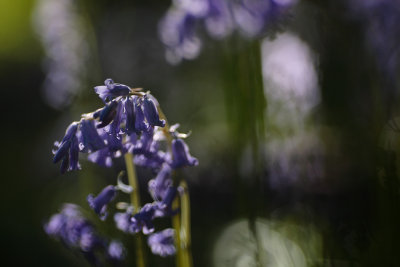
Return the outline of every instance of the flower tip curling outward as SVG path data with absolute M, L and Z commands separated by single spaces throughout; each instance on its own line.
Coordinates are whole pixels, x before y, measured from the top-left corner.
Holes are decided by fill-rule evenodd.
M 153 234 L 149 236 L 148 241 L 148 245 L 149 245 L 151 249 L 153 254 L 156 254 L 161 256 L 164 257 L 168 256 L 173 255 L 177 252 L 174 246 L 174 235 L 175 233 L 173 229 L 165 229 L 165 230 Z
M 178 138 L 179 139 L 174 139 L 172 142 L 172 149 L 173 159 L 171 165 L 174 169 L 179 168 L 186 166 L 194 166 L 198 165 L 198 160 L 190 155 L 188 146 L 187 145 L 183 140 Z
M 94 89 L 95 91 L 103 101 L 105 103 L 109 102 L 110 101 L 114 98 L 120 96 L 127 96 L 131 92 L 131 88 L 129 86 L 117 83 L 114 83 L 112 79 L 108 78 L 109 79 L 106 79 L 104 83 L 105 85 L 100 86 L 96 86 Z
M 115 186 L 111 185 L 110 185 L 106 187 L 97 195 L 99 196 L 95 197 L 92 194 L 88 195 L 87 200 L 89 204 L 90 207 L 99 215 L 101 220 L 105 220 L 107 216 L 107 204 L 113 200 L 115 198 L 117 190 Z

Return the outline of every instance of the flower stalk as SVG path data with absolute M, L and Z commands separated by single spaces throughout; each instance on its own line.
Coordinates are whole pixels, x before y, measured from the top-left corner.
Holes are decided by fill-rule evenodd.
M 131 202 L 135 209 L 138 211 L 140 210 L 140 194 L 135 167 L 133 163 L 133 155 L 129 152 L 124 154 L 125 164 L 126 164 L 126 168 L 128 179 L 130 185 L 133 189 L 131 193 L 130 194 Z M 143 237 L 141 233 L 136 234 L 136 262 L 138 267 L 145 267 L 145 261 L 143 243 Z
M 193 267 L 193 262 L 191 252 L 190 210 L 190 201 L 188 189 L 186 181 L 184 179 L 180 179 L 177 182 L 176 175 L 173 175 L 174 179 L 174 184 L 179 185 L 180 188 L 182 188 L 182 194 L 177 194 L 174 200 L 172 205 L 174 210 L 179 210 L 181 211 L 172 217 L 172 225 L 175 230 L 176 236 L 175 240 L 177 252 L 176 253 L 176 263 L 178 267 Z M 173 137 L 170 131 L 169 132 L 170 126 L 167 119 L 160 106 L 158 106 L 158 110 L 161 119 L 164 119 L 166 123 L 163 131 L 167 139 L 168 149 L 172 150 L 172 143 Z
M 193 267 L 193 262 L 191 252 L 191 238 L 190 215 L 190 200 L 188 188 L 187 184 L 185 180 L 181 180 L 180 185 L 182 189 L 182 195 L 180 196 L 181 202 L 181 221 L 180 236 L 181 240 L 182 258 L 184 263 L 183 266 L 188 267 Z
M 187 144 L 182 140 L 190 134 L 183 134 L 176 131 L 180 124 L 169 126 L 166 119 L 159 106 L 157 99 L 148 92 L 144 93 L 137 89 L 105 79 L 104 85 L 94 87 L 95 91 L 104 102 L 104 107 L 82 115 L 81 120 L 70 123 L 61 142 L 55 142 L 53 163 L 61 162 L 61 173 L 81 169 L 79 162 L 79 153 L 88 153 L 88 160 L 104 167 L 111 167 L 114 159 L 123 155 L 125 162 L 129 185 L 124 184 L 121 179 L 125 172 L 119 173 L 116 185 L 108 185 L 96 196 L 92 194 L 88 195 L 87 200 L 90 207 L 103 221 L 108 216 L 107 207 L 114 199 L 119 191 L 130 195 L 130 203 L 117 203 L 117 208 L 126 211 L 114 213 L 114 219 L 117 228 L 126 233 L 136 235 L 136 267 L 146 267 L 145 250 L 143 246 L 144 235 L 148 236 L 147 243 L 151 249 L 152 253 L 164 257 L 174 255 L 178 249 L 177 262 L 178 267 L 193 266 L 189 249 L 190 245 L 189 199 L 185 192 L 182 197 L 177 194 L 182 179 L 175 175 L 176 170 L 184 167 L 197 165 L 198 161 L 195 157 L 191 156 Z M 148 182 L 148 190 L 154 200 L 142 206 L 140 199 L 140 190 L 135 165 L 151 169 L 157 172 L 156 177 Z M 161 217 L 173 217 L 172 223 L 175 229 L 166 229 L 155 233 L 156 227 L 152 220 Z M 159 143 L 167 140 L 167 150 L 163 150 Z M 122 253 L 112 252 L 118 256 Z M 113 249 L 119 247 L 113 244 Z M 187 187 L 185 182 L 182 187 Z M 176 233 L 176 241 L 173 240 Z

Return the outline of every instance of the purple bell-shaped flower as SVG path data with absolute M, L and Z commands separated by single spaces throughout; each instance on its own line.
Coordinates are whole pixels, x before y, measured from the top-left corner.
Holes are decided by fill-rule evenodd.
M 187 145 L 182 139 L 174 139 L 172 142 L 172 156 L 173 158 L 171 164 L 172 168 L 176 169 L 179 168 L 187 166 L 194 166 L 198 164 L 198 160 L 190 155 L 188 146 Z
M 111 185 L 109 185 L 102 190 L 96 198 L 92 194 L 88 195 L 87 199 L 90 206 L 100 217 L 101 220 L 105 220 L 107 216 L 107 204 L 113 200 L 115 198 L 117 190 L 115 186 Z

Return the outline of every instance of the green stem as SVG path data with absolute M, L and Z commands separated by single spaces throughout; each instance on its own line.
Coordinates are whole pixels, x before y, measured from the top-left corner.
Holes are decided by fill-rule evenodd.
M 130 194 L 131 200 L 132 205 L 133 205 L 135 210 L 138 211 L 140 210 L 140 195 L 137 177 L 136 175 L 135 166 L 133 163 L 133 155 L 130 153 L 126 153 L 124 156 L 126 167 L 129 184 L 133 187 L 132 193 Z M 137 235 L 136 233 L 136 266 L 141 267 L 145 267 L 145 261 L 143 243 L 143 238 L 142 233 L 138 233 Z
M 181 226 L 180 213 L 178 213 L 172 217 L 172 225 L 175 230 L 175 237 L 176 257 L 176 266 L 179 267 L 183 267 L 183 256 L 181 247 L 181 237 L 180 239 L 181 234 L 180 232 Z M 172 204 L 172 208 L 173 210 L 180 209 L 179 196 L 177 195 L 174 200 Z
M 193 262 L 191 252 L 191 244 L 190 213 L 190 200 L 188 188 L 187 184 L 185 180 L 181 180 L 180 187 L 183 188 L 183 193 L 180 198 L 181 200 L 181 228 L 180 235 L 182 247 L 182 252 L 183 256 L 182 257 L 184 262 L 183 267 L 193 267 Z
M 177 195 L 173 202 L 173 210 L 180 208 L 180 213 L 179 213 L 172 217 L 172 225 L 175 230 L 176 235 L 175 242 L 176 247 L 177 251 L 176 256 L 176 263 L 178 267 L 192 267 L 193 263 L 191 251 L 191 242 L 190 219 L 190 202 L 187 183 L 184 179 L 178 179 L 180 180 L 179 184 L 174 174 L 174 185 L 178 186 L 178 185 L 184 189 L 184 192 L 182 196 Z M 166 117 L 161 108 L 158 105 L 158 111 L 160 115 L 160 118 L 165 120 L 166 124 L 163 131 L 166 136 L 169 150 L 172 154 L 172 142 L 173 138 L 169 130 L 170 126 Z

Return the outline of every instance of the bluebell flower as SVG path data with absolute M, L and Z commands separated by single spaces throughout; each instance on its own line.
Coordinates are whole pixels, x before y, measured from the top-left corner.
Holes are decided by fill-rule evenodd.
M 261 36 L 265 31 L 265 30 L 285 16 L 283 15 L 294 5 L 297 0 L 289 0 L 285 1 L 277 0 L 241 0 L 237 3 L 238 4 L 234 3 L 232 8 L 233 12 L 233 16 L 237 26 L 245 36 L 252 37 L 250 38 Z
M 82 251 L 86 252 L 91 250 L 100 244 L 100 238 L 96 234 L 93 227 L 82 215 L 79 210 L 77 206 L 72 204 L 65 204 L 62 209 L 61 212 L 52 216 L 49 221 L 44 227 L 46 233 L 51 236 L 63 242 L 67 246 L 71 248 L 78 248 Z
M 269 26 L 279 20 L 298 0 L 240 0 L 236 1 L 222 0 L 177 0 L 168 11 L 160 23 L 159 30 L 160 39 L 166 47 L 166 57 L 169 62 L 173 64 L 179 63 L 183 59 L 193 59 L 197 57 L 200 51 L 201 46 L 201 42 L 197 36 L 197 25 L 204 23 L 208 33 L 215 39 L 222 39 L 231 34 L 234 30 L 239 29 L 242 34 L 252 38 L 261 36 Z
M 103 86 L 97 86 L 94 88 L 96 92 L 103 101 L 105 103 L 110 101 L 114 98 L 120 96 L 128 96 L 131 91 L 130 87 L 122 84 L 116 83 L 114 83 L 112 79 L 106 79 L 104 83 L 106 84 Z
M 172 160 L 171 165 L 174 169 L 183 167 L 188 166 L 194 166 L 198 164 L 198 160 L 190 155 L 189 153 L 189 149 L 186 143 L 181 139 L 174 139 L 172 142 Z
M 99 129 L 100 136 L 106 144 L 104 148 L 97 151 L 93 152 L 88 155 L 88 160 L 101 166 L 106 167 L 111 167 L 113 163 L 113 158 L 119 157 L 127 151 L 122 143 L 122 136 L 119 134 L 113 135 L 115 134 L 107 133 L 105 130 Z
M 101 149 L 105 147 L 105 145 L 104 140 L 100 137 L 98 132 L 95 126 L 95 121 L 91 120 L 89 120 L 83 119 L 80 124 L 81 138 L 82 139 L 81 146 L 81 152 L 93 152 Z
M 115 198 L 117 190 L 115 186 L 111 185 L 110 185 L 108 186 L 107 186 L 101 191 L 97 197 L 94 197 L 92 194 L 88 195 L 87 200 L 91 208 L 99 215 L 101 220 L 105 220 L 107 216 L 107 204 L 113 200 Z
M 177 252 L 176 251 L 174 244 L 174 237 L 175 233 L 173 229 L 165 229 L 165 230 L 155 233 L 149 236 L 148 240 L 148 244 L 151 249 L 152 253 L 163 257 L 173 255 Z
M 77 170 L 81 169 L 79 162 L 79 142 L 77 137 L 75 135 L 72 139 L 69 154 L 69 166 L 68 170 Z
M 124 105 L 122 101 L 119 101 L 117 105 L 115 115 L 112 122 L 109 126 L 108 132 L 113 135 L 117 135 L 120 133 L 121 127 L 121 123 L 124 119 L 125 115 L 123 112 L 124 108 Z
M 179 210 L 173 210 L 172 207 L 172 203 L 176 196 L 177 192 L 177 188 L 174 186 L 169 186 L 166 190 L 162 200 L 161 202 L 156 202 L 155 205 L 155 212 L 154 216 L 157 217 L 161 217 L 172 216 Z
M 122 143 L 122 136 L 119 134 L 112 134 L 104 132 L 105 133 L 101 136 L 103 137 L 107 144 L 107 149 L 111 152 L 116 152 L 120 150 L 124 150 L 124 147 Z
M 88 160 L 99 165 L 103 167 L 111 167 L 112 165 L 112 156 L 107 148 L 105 148 L 89 154 L 88 156 Z
M 135 117 L 134 102 L 136 102 L 136 96 L 132 96 L 134 97 L 128 97 L 124 103 L 124 105 L 126 116 L 126 123 L 125 130 L 128 135 L 133 134 L 131 133 L 136 133 L 137 131 L 135 127 Z
M 182 9 L 171 8 L 164 17 L 160 23 L 159 30 L 159 34 L 162 41 L 167 48 L 166 56 L 168 61 L 173 64 L 179 63 L 183 59 L 192 59 L 197 57 L 200 51 L 201 45 L 201 41 L 197 36 L 195 31 L 198 18 Z
M 126 233 L 135 233 L 135 229 L 133 224 L 131 220 L 132 216 L 132 213 L 129 211 L 122 213 L 115 213 L 114 215 L 114 219 L 117 228 Z
M 124 250 L 121 244 L 112 240 L 108 246 L 106 241 L 96 233 L 94 226 L 81 214 L 78 206 L 71 204 L 65 204 L 60 212 L 60 213 L 53 215 L 44 227 L 45 232 L 52 237 L 60 241 L 69 248 L 79 250 L 89 262 L 95 266 L 100 266 L 100 262 L 99 254 L 107 255 L 107 259 L 113 263 L 122 260 L 124 257 Z
M 132 233 L 130 234 L 137 233 L 143 231 L 144 234 L 148 234 L 154 231 L 153 219 L 155 218 L 155 214 L 158 208 L 158 204 L 154 203 L 147 203 L 141 208 L 139 212 L 134 215 L 132 213 L 129 209 L 123 213 L 116 213 L 114 216 L 114 220 L 116 224 L 117 228 L 126 233 Z
M 140 101 L 139 97 L 135 97 L 137 98 L 134 98 L 134 105 L 135 123 L 135 127 L 136 133 L 138 133 L 142 131 L 148 131 L 149 127 L 148 123 L 145 120 L 144 111 L 143 113 L 142 105 Z
M 69 152 L 67 152 L 67 153 L 63 159 L 60 166 L 60 170 L 61 174 L 64 174 L 67 170 L 68 172 L 69 164 Z
M 144 131 L 141 135 L 139 140 L 136 143 L 131 152 L 136 155 L 141 154 L 148 156 L 146 157 L 151 157 L 152 155 L 158 151 L 155 148 L 156 145 L 153 139 L 154 133 L 154 127 L 150 127 L 149 126 L 148 131 Z
M 163 163 L 166 162 L 167 156 L 166 152 L 160 151 L 156 151 L 155 153 L 143 155 L 135 155 L 134 159 L 134 163 L 139 166 L 151 169 L 156 170 L 160 169 Z
M 129 151 L 135 155 L 134 160 L 135 164 L 145 167 L 153 169 L 159 169 L 166 160 L 166 155 L 163 151 L 159 150 L 158 142 L 154 140 L 154 127 L 149 127 L 148 131 L 142 133 L 139 140 L 137 140 L 133 146 L 130 146 Z
M 101 123 L 97 125 L 97 128 L 102 128 L 110 124 L 114 119 L 117 113 L 117 108 L 119 104 L 119 101 L 112 101 L 108 103 L 107 103 L 105 107 L 94 113 L 93 116 L 94 118 L 99 120 L 100 122 Z
M 76 134 L 78 130 L 78 123 L 73 122 L 67 129 L 64 137 L 60 143 L 56 142 L 57 150 L 53 152 L 55 155 L 52 162 L 56 163 L 62 159 L 60 170 L 62 174 L 69 170 L 75 170 L 80 169 L 80 165 L 78 161 L 79 159 L 79 143 Z
M 111 241 L 109 245 L 107 250 L 107 254 L 109 258 L 115 261 L 120 261 L 124 259 L 125 257 L 125 249 L 121 242 L 115 241 Z
M 67 155 L 71 145 L 73 137 L 74 137 L 76 133 L 78 128 L 78 122 L 74 122 L 69 125 L 69 126 L 66 131 L 65 135 L 60 143 L 56 142 L 55 145 L 57 146 L 57 150 L 54 153 L 53 163 L 57 163 Z
M 208 0 L 208 6 L 207 15 L 205 18 L 205 25 L 208 32 L 211 36 L 217 39 L 221 39 L 229 35 L 233 30 L 234 26 L 233 19 L 231 13 L 230 7 L 226 0 Z
M 80 234 L 79 245 L 82 250 L 86 252 L 91 251 L 100 241 L 96 235 L 94 230 L 93 227 L 89 226 L 90 225 L 86 225 L 81 229 L 80 230 Z
M 153 100 L 146 95 L 143 100 L 143 107 L 144 115 L 147 121 L 151 126 L 155 126 L 164 127 L 166 122 L 164 121 L 166 120 L 160 120 L 158 111 L 156 106 Z
M 171 174 L 172 170 L 168 164 L 164 163 L 161 169 L 158 173 L 155 179 L 150 180 L 148 184 L 149 191 L 151 194 L 154 200 L 159 201 L 161 201 L 166 195 L 168 187 L 172 186 L 172 181 Z
M 157 206 L 153 204 L 149 203 L 148 203 L 143 206 L 139 212 L 134 215 L 131 219 L 132 223 L 133 231 L 136 232 L 142 231 L 146 235 L 153 232 L 154 230 L 154 225 L 152 221 L 153 221 L 155 213 Z

